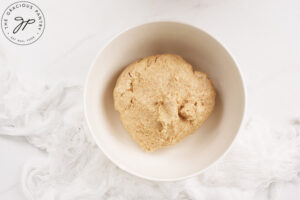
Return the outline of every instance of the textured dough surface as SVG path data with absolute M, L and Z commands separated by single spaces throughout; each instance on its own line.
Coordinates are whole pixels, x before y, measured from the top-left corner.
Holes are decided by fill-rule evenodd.
M 119 77 L 113 92 L 115 109 L 120 113 L 121 120 L 125 128 L 139 145 L 146 151 L 151 151 L 177 143 L 185 137 L 195 132 L 209 116 L 213 110 L 215 103 L 215 92 L 211 82 L 205 73 L 198 71 L 193 71 L 192 66 L 181 57 L 177 55 L 167 54 L 150 56 L 137 61 L 126 67 Z

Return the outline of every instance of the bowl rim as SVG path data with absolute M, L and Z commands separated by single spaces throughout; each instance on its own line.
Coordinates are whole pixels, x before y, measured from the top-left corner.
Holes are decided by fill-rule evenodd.
M 240 66 L 235 58 L 229 49 L 219 40 L 214 36 L 213 36 L 205 30 L 194 25 L 176 20 L 156 20 L 152 21 L 144 22 L 130 26 L 123 30 L 116 33 L 106 42 L 102 46 L 95 56 L 89 68 L 84 84 L 83 99 L 84 117 L 87 123 L 90 132 L 95 142 L 100 149 L 107 158 L 118 167 L 122 170 L 128 173 L 137 177 L 152 181 L 163 182 L 167 182 L 178 181 L 190 178 L 198 175 L 203 173 L 214 166 L 219 161 L 229 152 L 239 136 L 241 131 L 241 129 L 244 125 L 247 111 L 247 95 L 244 75 L 240 69 Z M 214 161 L 205 168 L 191 174 L 184 176 L 175 177 L 169 178 L 159 178 L 147 176 L 141 174 L 129 169 L 121 163 L 112 158 L 108 152 L 104 151 L 97 139 L 94 131 L 91 124 L 90 125 L 89 118 L 87 112 L 87 95 L 89 78 L 96 63 L 100 55 L 103 51 L 110 43 L 121 35 L 132 29 L 145 25 L 154 24 L 157 23 L 170 23 L 182 25 L 197 29 L 205 34 L 220 45 L 220 46 L 224 48 L 231 58 L 235 65 L 241 79 L 242 88 L 244 99 L 243 112 L 241 121 L 238 129 L 236 132 L 236 134 L 230 144 L 224 152 Z

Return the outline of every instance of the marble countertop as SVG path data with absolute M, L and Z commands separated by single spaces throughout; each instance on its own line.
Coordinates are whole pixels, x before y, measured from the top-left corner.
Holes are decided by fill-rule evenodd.
M 245 77 L 248 91 L 248 114 L 258 114 L 268 119 L 273 123 L 288 123 L 294 117 L 299 117 L 300 87 L 300 23 L 300 2 L 296 0 L 276 0 L 272 1 L 262 0 L 222 0 L 167 0 L 163 1 L 155 0 L 129 0 L 125 1 L 91 0 L 84 1 L 76 0 L 51 0 L 38 1 L 31 1 L 39 6 L 44 14 L 46 22 L 45 30 L 41 38 L 32 45 L 24 46 L 15 45 L 6 39 L 1 32 L 0 39 L 0 55 L 4 60 L 5 64 L 16 71 L 21 80 L 28 84 L 37 80 L 50 84 L 65 81 L 83 85 L 87 72 L 92 61 L 98 51 L 112 36 L 129 27 L 149 21 L 164 20 L 180 21 L 194 25 L 210 33 L 228 47 L 238 62 Z M 13 200 L 24 199 L 20 185 L 20 177 L 23 164 L 28 160 L 37 156 L 46 156 L 34 149 L 21 138 L 13 139 L 9 137 L 0 136 L 0 155 L 1 159 L 0 172 L 0 199 L 6 199 Z M 300 183 L 286 183 L 281 190 L 281 199 L 295 200 L 300 198 Z M 4 12 L 5 8 L 13 2 L 12 0 L 1 0 L 0 5 L 0 13 Z

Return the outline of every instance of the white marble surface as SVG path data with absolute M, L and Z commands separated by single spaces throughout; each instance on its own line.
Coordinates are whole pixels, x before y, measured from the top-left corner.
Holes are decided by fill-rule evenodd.
M 248 114 L 258 114 L 274 123 L 289 123 L 292 118 L 299 117 L 300 85 L 300 11 L 300 2 L 296 0 L 251 0 L 163 0 L 110 0 L 80 0 L 40 0 L 31 1 L 37 4 L 44 13 L 46 21 L 46 28 L 42 37 L 34 44 L 27 46 L 18 46 L 9 42 L 1 33 L 0 38 L 0 54 L 4 59 L 6 65 L 15 69 L 20 78 L 26 83 L 33 82 L 37 80 L 47 83 L 55 83 L 63 80 L 83 84 L 89 66 L 96 53 L 109 38 L 128 27 L 149 21 L 158 20 L 172 20 L 190 23 L 199 27 L 210 33 L 226 45 L 238 61 L 245 76 L 248 90 Z M 14 139 L 0 136 L 0 199 L 16 200 L 24 199 L 20 185 L 20 177 L 23 163 L 36 156 L 45 156 L 20 139 Z M 300 182 L 283 184 L 280 188 L 281 199 L 295 200 L 300 198 Z M 1 0 L 0 5 L 0 14 L 10 4 L 13 0 Z

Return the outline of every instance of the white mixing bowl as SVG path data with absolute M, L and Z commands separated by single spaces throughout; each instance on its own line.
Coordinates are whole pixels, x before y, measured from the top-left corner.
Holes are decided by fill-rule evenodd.
M 85 112 L 90 130 L 97 144 L 108 158 L 123 170 L 140 177 L 152 180 L 163 181 L 180 180 L 201 173 L 227 152 L 238 133 L 245 114 L 245 90 L 242 78 L 236 63 L 226 49 L 217 41 L 205 32 L 195 27 L 186 24 L 174 22 L 152 22 L 129 29 L 115 37 L 100 51 L 91 67 L 87 80 L 84 97 Z M 199 70 L 207 73 L 212 80 L 217 93 L 215 109 L 212 114 L 198 131 L 177 144 L 151 153 L 146 152 L 137 145 L 123 127 L 118 114 L 114 109 L 113 100 L 113 90 L 117 78 L 125 66 L 138 59 L 146 56 L 164 53 L 178 54 L 194 66 L 194 70 Z

